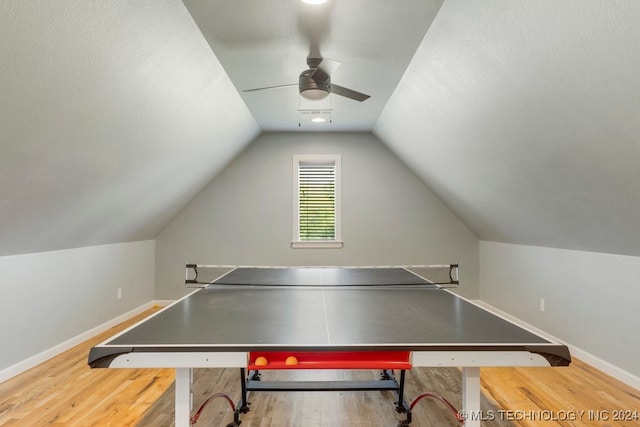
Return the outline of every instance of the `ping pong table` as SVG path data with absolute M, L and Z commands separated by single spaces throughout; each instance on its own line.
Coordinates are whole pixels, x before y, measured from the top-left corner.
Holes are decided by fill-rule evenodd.
M 239 412 L 247 409 L 246 387 L 256 376 L 245 378 L 245 369 L 315 369 L 319 368 L 362 369 L 384 368 L 391 371 L 398 365 L 404 381 L 404 370 L 414 367 L 462 367 L 462 410 L 469 416 L 464 425 L 472 427 L 480 424 L 480 399 L 480 366 L 567 366 L 571 359 L 567 346 L 550 341 L 482 308 L 449 290 L 442 284 L 457 284 L 457 265 L 400 267 L 244 267 L 204 266 L 188 264 L 185 284 L 199 286 L 196 290 L 137 324 L 91 349 L 88 362 L 92 368 L 175 368 L 175 426 L 186 427 L 191 421 L 193 368 L 240 368 L 243 384 Z M 407 425 L 411 422 L 410 407 L 403 401 L 401 384 L 393 389 L 400 394 L 395 410 L 409 413 L 398 425 Z M 449 281 L 430 280 L 428 271 L 446 266 Z M 260 354 L 272 359 L 267 365 L 256 366 L 256 359 Z M 295 354 L 299 362 L 288 366 L 283 359 L 288 354 Z M 371 389 L 352 384 L 347 390 Z M 236 412 L 232 426 L 240 425 L 239 416 Z M 202 278 L 203 271 L 211 272 L 213 278 Z M 295 390 L 289 383 L 287 390 Z

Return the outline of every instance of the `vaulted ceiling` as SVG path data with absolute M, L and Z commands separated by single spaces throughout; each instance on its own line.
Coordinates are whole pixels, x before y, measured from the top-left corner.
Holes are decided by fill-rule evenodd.
M 152 238 L 262 130 L 371 131 L 410 167 L 481 239 L 624 254 L 640 255 L 640 54 L 640 3 L 634 0 L 610 2 L 575 0 L 402 1 L 331 0 L 326 11 L 315 17 L 295 0 L 277 2 L 204 0 L 103 1 L 61 0 L 53 2 L 2 0 L 0 12 L 0 255 L 5 255 Z M 334 95 L 317 104 L 304 104 L 294 87 L 255 92 L 241 92 L 256 87 L 296 83 L 310 50 L 342 63 L 331 76 L 333 82 L 372 96 L 362 103 Z M 312 124 L 299 110 L 331 110 L 332 123 Z M 309 25 L 317 32 L 311 40 Z
M 0 179 L 2 185 L 0 203 L 0 255 L 32 252 L 154 238 L 179 211 L 230 161 L 259 133 L 259 128 L 182 3 L 177 0 L 151 1 L 88 1 L 83 0 L 37 1 L 8 0 L 0 2 Z
M 420 46 L 397 89 L 376 124 L 375 133 L 440 196 L 481 239 L 486 240 L 602 252 L 640 255 L 640 25 L 640 2 L 628 1 L 607 2 L 574 0 L 524 1 L 446 1 Z
M 184 0 L 185 4 L 255 119 L 263 130 L 328 130 L 371 131 L 388 100 L 402 76 L 440 7 L 443 0 L 405 0 L 399 2 L 357 0 L 333 0 L 321 5 L 308 5 L 299 0 L 271 2 L 260 0 L 243 0 L 240 4 L 223 0 Z M 298 76 L 307 66 L 307 57 L 317 57 L 340 61 L 339 67 L 331 75 L 332 82 L 371 96 L 363 103 L 336 95 L 317 101 L 308 101 L 298 95 Z M 332 123 L 319 125 L 310 121 L 314 111 L 332 110 L 330 116 Z M 247 92 L 243 90 L 292 84 L 283 88 Z

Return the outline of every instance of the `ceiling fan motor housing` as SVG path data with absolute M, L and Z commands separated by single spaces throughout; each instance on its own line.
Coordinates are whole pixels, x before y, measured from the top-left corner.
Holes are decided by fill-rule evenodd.
M 317 100 L 325 98 L 331 92 L 331 85 L 329 76 L 326 80 L 315 80 L 312 75 L 317 70 L 313 69 L 307 69 L 300 74 L 299 79 L 299 91 L 301 95 L 310 100 Z

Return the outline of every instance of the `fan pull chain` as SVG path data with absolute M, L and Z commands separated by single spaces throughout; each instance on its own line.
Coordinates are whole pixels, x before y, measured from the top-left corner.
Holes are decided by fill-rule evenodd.
M 333 112 L 332 103 L 332 93 L 330 93 L 329 96 L 330 107 L 329 111 L 330 121 L 329 119 L 330 125 L 332 122 L 332 110 Z

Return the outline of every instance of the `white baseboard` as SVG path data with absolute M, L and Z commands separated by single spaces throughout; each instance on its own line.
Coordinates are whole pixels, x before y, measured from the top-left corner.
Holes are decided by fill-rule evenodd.
M 565 345 L 569 348 L 570 354 L 610 376 L 634 388 L 640 390 L 640 378 L 610 363 L 595 356 L 584 350 L 574 346 L 547 333 L 481 300 L 473 300 L 472 302 L 522 327 L 546 338 L 551 341 L 557 342 Z
M 136 308 L 113 319 L 61 343 L 53 347 L 6 368 L 0 371 L 0 383 L 20 374 L 42 363 L 107 330 L 156 305 L 163 305 L 164 301 L 151 301 Z

